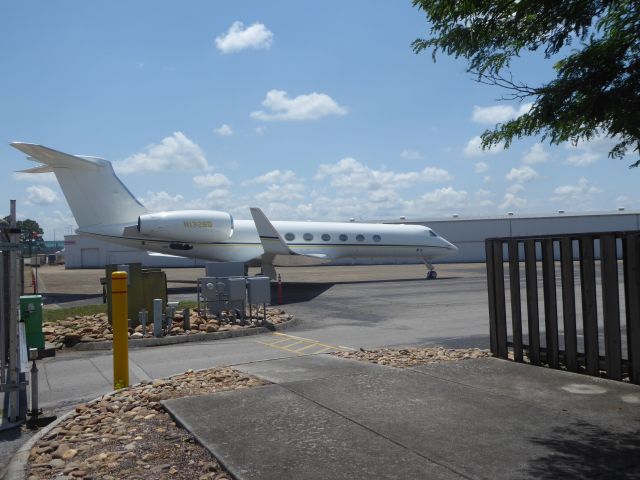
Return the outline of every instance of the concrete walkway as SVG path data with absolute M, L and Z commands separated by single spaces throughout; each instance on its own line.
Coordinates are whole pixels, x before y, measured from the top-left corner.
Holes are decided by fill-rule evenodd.
M 632 385 L 494 359 L 482 359 L 417 367 L 403 370 L 322 355 L 265 361 L 235 367 L 274 382 L 264 387 L 165 401 L 166 408 L 239 479 L 424 479 L 484 478 L 491 479 L 531 478 L 640 478 L 640 387 Z

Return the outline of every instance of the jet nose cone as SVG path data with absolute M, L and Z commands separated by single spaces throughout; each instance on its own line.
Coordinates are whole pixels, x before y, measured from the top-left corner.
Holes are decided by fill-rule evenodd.
M 456 246 L 450 243 L 449 243 L 447 248 L 453 253 L 455 253 L 459 251 L 459 248 Z

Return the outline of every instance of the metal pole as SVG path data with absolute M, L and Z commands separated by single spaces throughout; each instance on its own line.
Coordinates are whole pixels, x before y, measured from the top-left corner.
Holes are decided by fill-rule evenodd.
M 33 358 L 34 356 L 31 371 L 31 410 L 28 414 L 32 417 L 32 421 L 37 422 L 37 418 L 42 412 L 39 407 L 38 390 L 38 369 L 36 363 L 37 353 L 37 349 L 30 349 L 35 350 L 35 354 L 29 352 Z
M 19 406 L 19 390 L 20 368 L 18 354 L 19 345 L 18 338 L 18 283 L 19 278 L 16 274 L 18 260 L 18 256 L 16 250 L 10 248 L 8 256 L 9 264 L 8 279 L 9 283 L 8 288 L 9 295 L 8 316 L 9 354 L 8 371 L 9 397 L 7 413 L 7 417 L 10 422 L 14 422 L 18 421 L 20 417 Z M 16 214 L 16 200 L 10 200 L 10 228 L 9 239 L 10 243 L 19 243 L 19 234 L 15 232 L 17 231 Z
M 163 301 L 162 299 L 153 299 L 153 316 L 154 326 L 153 331 L 155 337 L 159 338 L 163 336 L 163 331 L 162 327 L 163 321 L 163 311 L 162 307 Z
M 5 291 L 5 262 L 6 252 L 3 251 L 0 256 L 0 384 L 6 384 L 6 374 L 7 337 L 7 323 Z M 3 242 L 5 240 L 0 237 Z
M 146 336 L 147 326 L 148 316 L 148 312 L 143 308 L 139 313 L 139 322 L 142 326 L 142 332 L 143 336 Z
M 186 307 L 183 311 L 183 330 L 186 332 L 190 330 L 190 309 Z
M 113 373 L 114 389 L 124 388 L 129 386 L 128 346 L 128 302 L 127 279 L 128 276 L 126 272 L 119 271 L 112 273 L 112 318 L 113 340 Z

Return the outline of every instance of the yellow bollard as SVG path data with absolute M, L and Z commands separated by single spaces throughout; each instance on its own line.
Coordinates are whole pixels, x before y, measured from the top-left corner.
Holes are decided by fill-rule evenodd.
M 114 389 L 119 389 L 129 386 L 128 345 L 128 302 L 127 279 L 127 273 L 123 271 L 117 271 L 112 273 L 112 320 L 113 342 L 113 367 Z

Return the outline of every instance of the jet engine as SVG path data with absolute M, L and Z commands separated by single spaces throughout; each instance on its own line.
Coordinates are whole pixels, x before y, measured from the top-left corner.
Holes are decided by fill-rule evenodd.
M 159 239 L 193 243 L 206 243 L 224 241 L 232 236 L 234 227 L 233 218 L 229 213 L 209 210 L 183 210 L 145 214 L 138 217 L 137 229 L 143 235 Z

